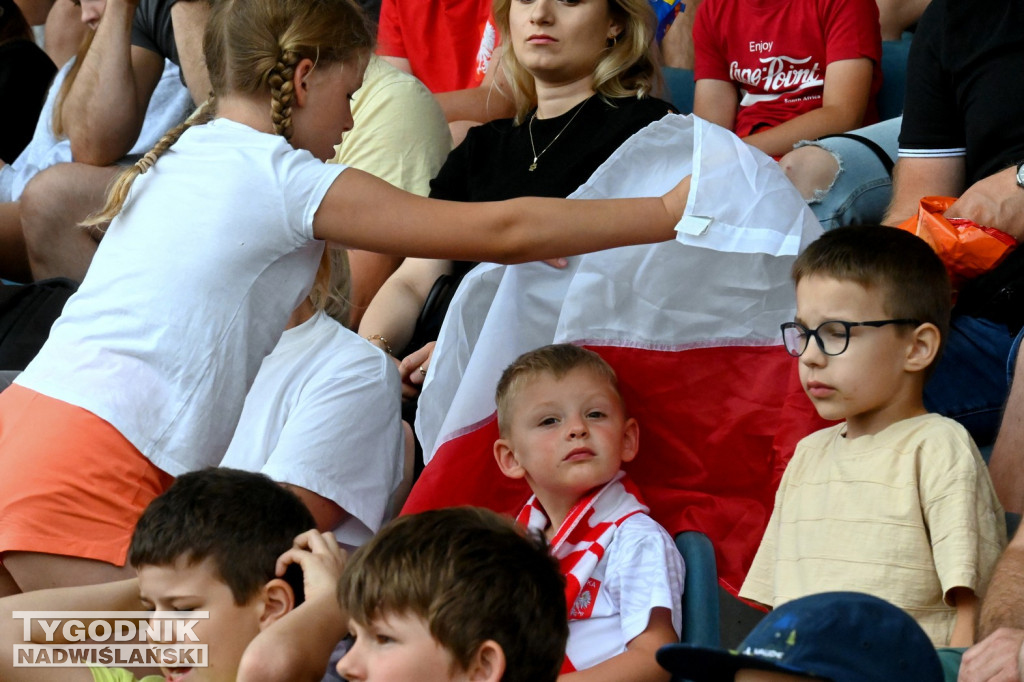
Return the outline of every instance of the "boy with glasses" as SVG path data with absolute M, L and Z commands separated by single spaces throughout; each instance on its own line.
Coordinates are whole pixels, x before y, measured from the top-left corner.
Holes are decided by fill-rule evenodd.
M 1005 540 L 1005 520 L 983 460 L 967 432 L 954 421 L 925 411 L 922 388 L 940 353 L 948 325 L 951 295 L 945 267 L 924 241 L 902 230 L 884 227 L 850 227 L 828 232 L 799 256 L 793 268 L 797 305 L 796 321 L 781 325 L 787 351 L 799 359 L 799 373 L 804 388 L 822 418 L 844 421 L 800 441 L 778 488 L 773 514 L 739 596 L 773 607 L 810 594 L 837 590 L 867 592 L 896 604 L 917 620 L 936 646 L 966 646 L 973 642 L 975 605 L 986 587 Z

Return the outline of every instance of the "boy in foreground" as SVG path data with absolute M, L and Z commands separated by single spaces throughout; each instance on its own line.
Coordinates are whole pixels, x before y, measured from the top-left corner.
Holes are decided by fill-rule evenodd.
M 500 437 L 493 446 L 497 463 L 506 476 L 525 479 L 534 494 L 517 519 L 523 524 L 544 533 L 566 581 L 564 598 L 569 610 L 569 638 L 561 680 L 579 682 L 592 679 L 629 681 L 668 680 L 668 675 L 657 665 L 653 654 L 662 644 L 678 641 L 681 624 L 682 561 L 668 533 L 649 517 L 637 489 L 620 468 L 637 455 L 639 434 L 636 419 L 627 418 L 613 369 L 596 353 L 568 344 L 556 344 L 525 353 L 506 369 L 498 383 L 496 396 Z
M 844 421 L 801 440 L 783 475 L 769 524 L 739 596 L 776 608 L 791 600 L 818 592 L 852 590 L 876 595 L 906 610 L 922 627 L 936 646 L 967 646 L 973 641 L 975 605 L 988 583 L 1006 537 L 1005 520 L 983 460 L 968 433 L 954 421 L 925 411 L 922 395 L 924 383 L 939 354 L 948 326 L 951 295 L 945 267 L 924 241 L 902 230 L 884 227 L 850 227 L 828 232 L 798 257 L 793 270 L 797 303 L 796 321 L 781 325 L 787 351 L 800 359 L 799 372 L 805 390 L 822 418 Z
M 336 668 L 350 682 L 555 682 L 562 663 L 568 631 L 562 580 L 543 540 L 488 510 L 460 507 L 425 512 L 395 520 L 353 555 L 338 585 L 338 599 L 355 641 Z
M 0 678 L 6 682 L 136 682 L 134 672 L 119 668 L 15 667 L 11 652 L 22 640 L 23 620 L 13 618 L 14 611 L 207 611 L 210 616 L 191 629 L 208 651 L 208 667 L 169 667 L 141 682 L 252 682 L 320 680 L 335 644 L 345 635 L 350 622 L 359 639 L 342 662 L 348 680 L 414 682 L 478 680 L 482 682 L 554 681 L 561 663 L 567 631 L 561 579 L 542 542 L 526 538 L 514 525 L 492 513 L 469 509 L 444 510 L 402 519 L 386 529 L 354 557 L 342 583 L 342 605 L 353 609 L 351 621 L 339 604 L 338 583 L 347 559 L 331 533 L 310 532 L 314 520 L 300 499 L 263 475 L 218 467 L 184 475 L 149 505 L 137 524 L 129 559 L 138 571 L 138 579 L 85 587 L 35 591 L 0 600 Z M 409 629 L 420 636 L 408 667 Z M 32 641 L 44 642 L 45 632 L 33 622 Z M 402 632 L 386 628 L 402 624 Z M 359 584 L 369 591 L 354 592 Z
M 345 558 L 331 535 L 308 531 L 316 524 L 301 500 L 263 475 L 220 468 L 183 474 L 145 509 L 136 526 L 129 551 L 129 560 L 139 573 L 136 579 L 98 585 L 37 591 L 16 595 L 0 601 L 0 678 L 7 682 L 36 681 L 131 682 L 137 679 L 132 671 L 120 668 L 90 667 L 14 667 L 13 645 L 23 643 L 22 621 L 11 617 L 14 611 L 151 611 L 158 616 L 167 612 L 207 611 L 210 618 L 198 620 L 192 631 L 208 652 L 207 667 L 161 667 L 162 677 L 146 677 L 142 682 L 231 682 L 247 678 L 240 666 L 243 653 L 253 640 L 271 629 L 287 629 L 306 620 L 319 622 L 326 639 L 339 640 L 344 634 L 344 623 L 332 595 Z M 291 670 L 288 679 L 320 679 L 333 643 L 306 640 L 294 654 L 296 659 L 310 661 L 309 670 Z M 34 621 L 30 639 L 38 644 L 46 641 L 44 630 Z

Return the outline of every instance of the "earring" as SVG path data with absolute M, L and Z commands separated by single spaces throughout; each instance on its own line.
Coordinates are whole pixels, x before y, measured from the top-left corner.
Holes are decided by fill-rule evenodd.
M 616 34 L 614 35 L 610 35 L 607 39 L 607 47 L 612 48 L 617 45 L 618 35 Z

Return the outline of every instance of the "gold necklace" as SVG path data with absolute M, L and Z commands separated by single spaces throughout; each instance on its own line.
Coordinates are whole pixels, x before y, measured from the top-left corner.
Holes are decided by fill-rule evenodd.
M 557 140 L 573 121 L 585 105 L 594 95 L 591 95 L 579 105 L 575 113 L 546 147 L 537 154 L 532 133 L 532 124 L 537 116 L 536 110 L 530 120 L 528 126 L 528 132 L 533 156 L 533 160 L 527 170 L 532 171 L 536 170 L 538 160 Z

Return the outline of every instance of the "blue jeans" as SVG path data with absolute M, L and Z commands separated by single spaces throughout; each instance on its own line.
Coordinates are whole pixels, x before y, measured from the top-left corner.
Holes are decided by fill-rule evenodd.
M 988 320 L 961 315 L 953 318 L 943 354 L 925 388 L 924 394 L 925 406 L 928 410 L 953 418 L 966 428 L 979 446 L 989 445 L 994 441 L 1000 425 L 1002 411 L 1009 389 L 1008 371 L 1012 372 L 1012 352 L 1019 341 L 1006 326 Z
M 830 152 L 839 165 L 839 170 L 831 186 L 826 190 L 820 192 L 807 203 L 825 230 L 851 224 L 877 224 L 881 222 L 891 197 L 892 180 L 887 168 L 872 149 L 859 141 L 842 137 L 828 137 L 820 140 L 799 142 L 795 147 L 816 146 Z M 898 149 L 898 138 L 902 117 L 881 122 L 852 132 L 852 134 L 872 140 L 894 164 Z

